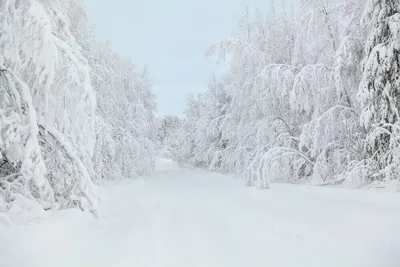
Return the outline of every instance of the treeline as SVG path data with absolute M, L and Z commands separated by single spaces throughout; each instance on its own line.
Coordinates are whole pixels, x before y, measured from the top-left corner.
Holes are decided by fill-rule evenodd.
M 176 116 L 166 115 L 168 116 L 162 116 L 157 119 L 158 131 L 157 135 L 159 156 L 166 158 L 172 158 L 176 157 L 177 150 L 179 149 L 178 132 L 182 124 L 182 119 Z
M 357 187 L 375 182 L 381 182 L 395 189 L 400 173 L 400 127 L 399 116 L 400 94 L 400 26 L 399 1 L 395 0 L 304 0 L 299 11 L 272 12 L 264 16 L 260 11 L 254 14 L 246 13 L 239 22 L 238 31 L 232 39 L 220 42 L 211 47 L 206 55 L 219 57 L 222 61 L 228 57 L 229 69 L 224 75 L 212 78 L 207 91 L 190 99 L 183 124 L 178 135 L 177 161 L 220 172 L 238 173 L 245 179 L 247 184 L 267 188 L 269 182 L 308 183 L 319 185 L 334 184 L 352 187 Z
M 131 62 L 118 56 L 106 42 L 100 41 L 96 38 L 87 21 L 83 0 L 24 0 L 0 0 L 0 105 L 0 207 L 3 211 L 12 205 L 14 199 L 21 196 L 41 203 L 45 209 L 56 208 L 61 209 L 75 207 L 95 212 L 98 201 L 93 183 L 103 179 L 117 179 L 134 177 L 145 174 L 153 169 L 156 152 L 155 115 L 155 103 L 150 80 L 146 71 L 136 69 Z

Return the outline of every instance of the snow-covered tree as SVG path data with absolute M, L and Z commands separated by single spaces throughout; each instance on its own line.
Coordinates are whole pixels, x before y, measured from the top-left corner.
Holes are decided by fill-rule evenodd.
M 98 107 L 96 111 L 96 131 L 97 141 L 93 158 L 96 172 L 96 179 L 115 179 L 130 178 L 149 173 L 154 167 L 156 152 L 156 140 L 155 107 L 154 96 L 151 90 L 151 83 L 145 70 L 141 72 L 135 69 L 131 62 L 122 59 L 112 51 L 107 44 L 95 41 L 88 46 L 89 63 L 92 69 L 91 75 L 94 89 L 97 93 Z
M 368 0 L 362 22 L 371 30 L 365 46 L 365 52 L 366 56 L 363 65 L 363 75 L 358 94 L 359 100 L 362 106 L 361 120 L 362 124 L 368 131 L 366 149 L 371 161 L 377 163 L 369 165 L 369 174 L 375 179 L 397 179 L 400 171 L 398 168 L 400 162 L 399 145 L 398 143 L 400 126 L 399 120 L 400 86 L 400 23 L 399 2 L 391 0 Z
M 366 104 L 357 98 L 357 92 L 368 71 L 368 64 L 364 63 L 364 78 L 363 74 L 362 59 L 372 52 L 362 49 L 367 38 L 366 33 L 371 26 L 359 24 L 363 11 L 364 0 L 327 1 L 323 0 L 305 0 L 298 12 L 273 12 L 267 17 L 258 12 L 253 16 L 247 11 L 240 21 L 238 31 L 231 39 L 216 43 L 208 52 L 208 56 L 216 55 L 223 60 L 227 59 L 230 69 L 221 77 L 217 77 L 224 102 L 212 96 L 213 88 L 200 95 L 198 100 L 190 102 L 190 110 L 180 131 L 181 146 L 191 149 L 179 150 L 180 161 L 216 171 L 237 173 L 245 179 L 247 185 L 255 185 L 267 189 L 270 181 L 279 182 L 325 184 L 342 184 L 348 186 L 357 186 L 368 182 L 365 175 L 366 166 L 378 166 L 362 147 L 377 134 L 367 128 L 373 135 L 368 135 L 359 122 L 360 118 L 365 119 Z M 380 46 L 395 47 L 397 15 L 392 12 L 386 20 L 388 26 L 381 32 L 392 34 Z M 374 84 L 375 74 L 367 75 L 369 85 Z M 384 54 L 397 60 L 397 51 L 392 54 Z M 221 139 L 226 146 L 221 149 Z M 399 128 L 391 126 L 391 131 Z M 368 97 L 374 99 L 369 92 Z M 394 96 L 390 101 L 396 101 Z M 376 11 L 380 15 L 385 13 Z
M 183 121 L 181 126 L 178 131 L 178 137 L 179 143 L 177 150 L 174 154 L 173 159 L 177 161 L 179 164 L 183 165 L 188 163 L 198 165 L 198 164 L 194 162 L 193 158 L 195 154 L 198 147 L 195 137 L 196 137 L 197 123 L 202 113 L 201 110 L 204 103 L 202 100 L 202 95 L 195 97 L 194 95 L 190 95 L 187 100 L 188 106 L 185 112 L 185 118 Z
M 1 154 L 18 166 L 14 171 L 14 179 L 7 181 L 14 189 L 6 189 L 29 197 L 30 195 L 39 200 L 44 200 L 40 191 L 49 186 L 45 191 L 50 192 L 60 207 L 72 207 L 77 206 L 83 209 L 92 209 L 97 205 L 90 176 L 91 162 L 95 140 L 94 131 L 94 113 L 96 105 L 95 95 L 92 89 L 87 62 L 80 52 L 80 49 L 70 31 L 68 18 L 64 16 L 59 2 L 17 1 L 3 0 L 0 4 L 3 23 L 2 27 L 3 33 L 0 38 L 0 47 L 1 51 L 0 64 L 2 71 L 4 93 L 17 100 L 16 107 L 20 106 L 21 111 L 17 120 L 31 130 L 29 134 L 24 130 L 13 130 L 21 139 L 16 145 L 23 148 L 4 147 Z M 1 139 L 9 139 L 10 135 L 6 134 Z M 46 180 L 46 182 L 34 183 L 37 181 Z
M 94 178 L 113 179 L 117 176 L 123 178 L 148 173 L 153 167 L 156 154 L 155 145 L 156 140 L 154 120 L 155 102 L 147 72 L 136 71 L 130 62 L 122 59 L 98 41 L 88 28 L 83 0 L 28 0 L 24 1 L 0 0 L 0 109 L 0 198 L 9 206 L 18 195 L 36 200 L 46 208 L 67 208 L 76 207 L 96 213 L 97 199 L 93 183 Z
M 180 118 L 176 116 L 165 116 L 160 119 L 157 138 L 161 156 L 167 158 L 173 158 L 176 151 L 177 151 L 179 142 L 177 132 L 181 126 L 182 122 Z

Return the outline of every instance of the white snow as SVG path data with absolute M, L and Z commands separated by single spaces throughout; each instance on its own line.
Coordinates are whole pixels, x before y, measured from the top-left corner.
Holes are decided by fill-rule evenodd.
M 13 209 L 8 214 L 14 222 L 13 227 L 2 215 L 0 221 L 6 221 L 0 228 L 0 267 L 144 267 L 148 266 L 177 267 L 225 267 L 254 267 L 258 266 L 283 267 L 347 267 L 389 267 L 400 266 L 400 195 L 387 193 L 278 184 L 272 185 L 270 191 L 243 187 L 243 180 L 228 176 L 210 173 L 202 170 L 180 168 L 170 161 L 160 160 L 155 173 L 146 179 L 127 181 L 105 185 L 100 188 L 102 200 L 99 219 L 95 219 L 88 214 L 75 209 L 59 212 L 41 212 L 35 209 L 28 213 Z

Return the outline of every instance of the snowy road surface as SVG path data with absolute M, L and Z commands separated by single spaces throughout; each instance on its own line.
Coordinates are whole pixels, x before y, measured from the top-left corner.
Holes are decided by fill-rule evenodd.
M 391 194 L 289 185 L 274 185 L 271 190 L 266 191 L 245 187 L 242 181 L 229 176 L 208 173 L 201 170 L 182 169 L 166 160 L 158 162 L 157 172 L 143 180 L 128 181 L 100 188 L 102 199 L 101 218 L 97 220 L 77 210 L 41 213 L 31 215 L 15 214 L 16 223 L 10 227 L 0 227 L 0 267 L 148 267 L 193 267 L 197 266 L 208 267 L 262 267 L 347 267 L 369 266 L 384 267 L 400 266 L 400 195 Z

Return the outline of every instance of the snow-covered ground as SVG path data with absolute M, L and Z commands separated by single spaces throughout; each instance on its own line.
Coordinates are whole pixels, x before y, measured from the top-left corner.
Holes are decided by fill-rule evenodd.
M 100 188 L 102 203 L 98 220 L 77 210 L 58 212 L 46 212 L 32 211 L 28 213 L 14 208 L 9 215 L 15 220 L 12 227 L 0 227 L 0 267 L 144 267 L 148 266 L 179 267 L 218 267 L 254 267 L 258 266 L 285 267 L 348 267 L 368 266 L 385 267 L 400 266 L 400 196 L 395 194 L 289 185 L 273 185 L 271 190 L 260 190 L 243 186 L 243 181 L 229 176 L 208 173 L 198 169 L 183 169 L 166 160 L 158 162 L 157 172 L 145 179 L 106 185 Z

